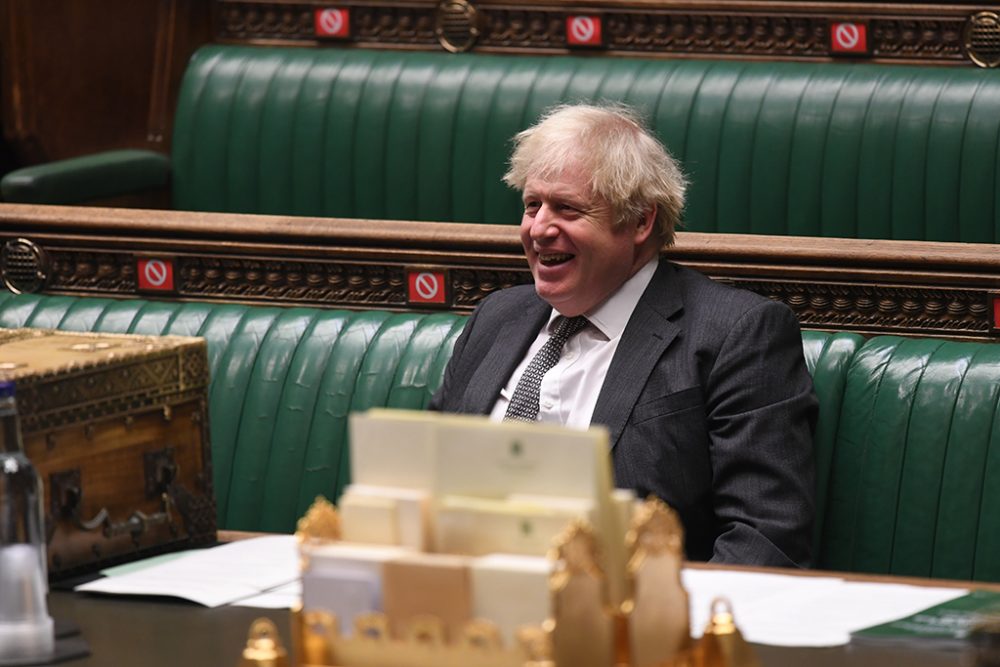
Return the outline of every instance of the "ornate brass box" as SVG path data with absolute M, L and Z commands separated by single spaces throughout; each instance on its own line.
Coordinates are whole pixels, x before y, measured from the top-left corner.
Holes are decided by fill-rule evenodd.
M 50 576 L 61 577 L 148 555 L 215 540 L 216 514 L 212 486 L 207 407 L 208 368 L 205 341 L 196 338 L 80 333 L 33 329 L 0 329 L 0 374 L 15 381 L 25 450 L 41 475 L 44 487 Z

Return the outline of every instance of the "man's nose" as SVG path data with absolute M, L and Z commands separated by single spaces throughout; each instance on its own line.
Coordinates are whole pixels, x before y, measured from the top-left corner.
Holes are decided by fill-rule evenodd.
M 532 221 L 530 232 L 532 238 L 536 240 L 555 237 L 558 233 L 558 228 L 554 223 L 555 221 L 553 211 L 546 205 L 541 205 L 537 211 Z

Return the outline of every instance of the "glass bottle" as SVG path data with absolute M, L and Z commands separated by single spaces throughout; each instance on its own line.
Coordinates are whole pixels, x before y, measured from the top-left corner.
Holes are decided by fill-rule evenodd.
M 47 611 L 46 600 L 47 584 L 44 518 L 43 509 L 43 489 L 39 475 L 24 453 L 16 404 L 14 382 L 0 379 L 0 502 L 0 665 L 47 658 L 53 654 L 54 646 L 53 622 Z

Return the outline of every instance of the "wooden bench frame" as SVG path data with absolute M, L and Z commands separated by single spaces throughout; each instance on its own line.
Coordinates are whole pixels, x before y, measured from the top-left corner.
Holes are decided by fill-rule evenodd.
M 823 0 L 733 0 L 656 2 L 649 0 L 551 0 L 543 5 L 529 0 L 456 0 L 416 3 L 411 0 L 341 0 L 333 4 L 319 0 L 284 0 L 279 8 L 273 0 L 213 0 L 213 18 L 217 42 L 229 43 L 351 46 L 369 48 L 547 54 L 596 51 L 626 57 L 701 57 L 741 59 L 830 61 L 861 58 L 875 62 L 994 67 L 1000 64 L 996 49 L 987 45 L 1000 26 L 1000 13 L 985 5 L 924 2 L 851 2 Z M 578 16 L 601 22 L 596 44 L 573 45 L 567 37 L 569 18 Z M 330 8 L 346 12 L 347 26 L 331 38 L 320 34 L 316 12 Z M 851 51 L 833 49 L 834 33 L 840 23 L 853 23 L 862 35 Z
M 0 204 L 0 240 L 3 280 L 16 291 L 113 297 L 133 297 L 364 309 L 469 311 L 490 291 L 531 280 L 515 226 L 352 220 L 118 209 Z M 710 276 L 790 304 L 805 328 L 1000 341 L 1000 252 L 995 245 L 690 233 L 681 232 L 667 255 Z M 161 260 L 172 269 L 172 289 L 140 288 L 140 262 L 151 259 Z M 442 283 L 445 292 L 439 303 L 425 303 L 410 290 L 410 281 L 426 272 Z

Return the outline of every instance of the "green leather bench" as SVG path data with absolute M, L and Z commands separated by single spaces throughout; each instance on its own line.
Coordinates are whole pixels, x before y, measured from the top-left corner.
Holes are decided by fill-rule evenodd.
M 200 335 L 207 339 L 211 374 L 210 419 L 215 485 L 221 528 L 288 532 L 318 493 L 335 500 L 349 479 L 347 415 L 374 406 L 423 409 L 437 385 L 466 317 L 450 314 L 390 313 L 28 295 L 0 291 L 0 326 L 150 334 Z M 1000 581 L 1000 345 L 884 336 L 865 339 L 858 334 L 803 331 L 803 345 L 820 404 L 816 443 L 818 478 L 815 541 L 817 566 L 829 569 Z
M 214 483 L 220 528 L 290 532 L 318 493 L 336 499 L 349 480 L 347 414 L 375 406 L 423 409 L 439 384 L 454 341 L 466 317 L 445 313 L 429 315 L 209 304 L 19 295 L 0 290 L 0 327 L 30 327 L 117 333 L 195 335 L 206 338 L 210 370 L 209 411 Z
M 170 182 L 175 209 L 339 217 L 517 224 L 520 218 L 520 198 L 501 183 L 512 135 L 532 122 L 542 110 L 560 101 L 621 100 L 640 108 L 692 178 L 685 225 L 693 231 L 981 242 L 1000 241 L 1000 79 L 990 70 L 890 65 L 508 56 L 358 50 L 273 48 L 211 45 L 197 51 L 186 70 L 175 115 L 170 157 L 142 151 L 114 152 L 32 167 L 8 175 L 0 185 L 4 200 L 39 203 L 72 203 Z

